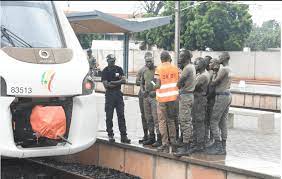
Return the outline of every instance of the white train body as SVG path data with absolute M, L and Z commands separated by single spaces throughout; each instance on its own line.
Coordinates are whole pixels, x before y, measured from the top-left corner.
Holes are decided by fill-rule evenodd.
M 54 2 L 48 1 L 30 1 L 26 2 L 22 1 L 1 1 L 0 6 L 1 29 L 0 64 L 1 89 L 0 102 L 0 156 L 23 158 L 33 157 L 63 155 L 72 154 L 84 150 L 92 145 L 96 139 L 98 120 L 96 116 L 96 103 L 93 88 L 89 89 L 84 89 L 89 69 L 89 66 L 86 55 L 83 51 L 63 11 Z M 42 140 L 40 146 L 32 137 L 28 122 L 28 116 L 33 106 L 38 104 L 49 105 L 63 105 L 66 113 L 68 123 L 66 137 L 70 143 L 62 141 Z M 30 138 L 28 139 L 23 136 L 27 133 Z M 24 119 L 20 119 L 21 115 Z M 22 122 L 25 119 L 26 123 Z

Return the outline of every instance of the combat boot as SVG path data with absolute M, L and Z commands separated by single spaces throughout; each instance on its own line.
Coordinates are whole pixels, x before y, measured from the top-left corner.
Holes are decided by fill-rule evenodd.
M 142 139 L 139 140 L 139 142 L 140 144 L 147 140 L 148 140 L 148 130 L 145 129 L 144 131 L 144 135 Z
M 130 143 L 132 141 L 126 136 L 128 135 L 123 135 L 125 136 L 121 136 L 121 142 L 124 143 Z
M 169 153 L 169 146 L 166 144 L 164 144 L 159 147 L 157 149 L 158 152 L 164 152 Z
M 160 147 L 162 145 L 161 134 L 157 134 L 157 139 L 155 143 L 151 145 L 153 146 L 151 147 Z
M 155 143 L 156 142 L 155 138 L 155 134 L 150 134 L 149 139 L 145 141 L 143 141 L 143 145 L 151 145 Z
M 215 155 L 224 155 L 222 144 L 222 142 L 218 140 L 215 141 L 215 142 L 211 147 L 207 148 L 206 152 L 205 152 L 206 154 Z
M 115 142 L 114 136 L 110 135 L 112 136 L 108 136 L 109 142 L 111 143 Z
M 191 150 L 193 151 L 191 152 L 203 152 L 205 149 L 205 143 L 203 142 L 199 143 L 195 143 L 197 144 L 193 145 Z
M 223 150 L 222 150 L 224 155 L 226 155 L 226 140 L 222 140 L 222 146 Z
M 177 148 L 175 153 L 174 154 L 175 156 L 180 157 L 186 155 L 184 156 L 188 156 L 192 154 L 192 153 L 191 149 L 190 151 L 191 145 L 190 143 L 186 144 L 188 143 L 183 143 L 185 144 L 181 147 Z
M 206 148 L 210 147 L 214 144 L 214 140 L 215 139 L 211 138 L 209 139 L 205 142 L 205 146 Z

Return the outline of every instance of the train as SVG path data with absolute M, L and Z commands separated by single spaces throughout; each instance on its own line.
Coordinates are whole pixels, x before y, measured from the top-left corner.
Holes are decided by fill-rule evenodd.
M 1 1 L 0 6 L 1 29 L 0 64 L 0 87 L 1 91 L 0 98 L 0 155 L 4 157 L 23 158 L 53 156 L 74 154 L 90 147 L 95 143 L 98 127 L 98 120 L 96 115 L 95 84 L 90 77 L 88 60 L 69 22 L 60 6 L 55 1 Z M 37 135 L 31 124 L 31 114 L 36 106 L 62 107 L 65 118 L 65 133 L 59 137 L 55 139 Z

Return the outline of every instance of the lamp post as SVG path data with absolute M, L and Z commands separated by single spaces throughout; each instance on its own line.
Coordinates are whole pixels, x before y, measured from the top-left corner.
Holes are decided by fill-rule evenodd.
M 174 60 L 175 65 L 178 65 L 178 61 L 177 63 L 179 56 L 180 40 L 180 1 L 175 1 L 175 62 Z

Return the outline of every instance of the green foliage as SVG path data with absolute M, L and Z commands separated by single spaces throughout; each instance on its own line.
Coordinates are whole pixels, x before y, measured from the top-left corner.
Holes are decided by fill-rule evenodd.
M 91 47 L 92 43 L 92 40 L 102 40 L 103 38 L 103 36 L 99 34 L 76 34 L 79 41 L 83 49 L 87 49 Z
M 181 13 L 181 18 L 180 46 L 192 50 L 203 50 L 207 47 L 211 48 L 214 50 L 220 51 L 229 50 L 229 51 L 236 50 L 240 50 L 243 48 L 245 41 L 248 37 L 252 27 L 252 23 L 251 16 L 248 12 L 248 5 L 225 3 L 227 2 L 202 2 L 198 5 L 192 6 L 193 2 L 181 1 L 181 9 L 185 9 Z M 168 25 L 138 33 L 136 36 L 138 40 L 150 41 L 151 44 L 156 44 L 159 48 L 163 48 L 167 50 L 174 50 L 174 44 L 175 27 L 174 18 L 174 1 L 166 1 L 164 7 L 164 11 L 159 15 L 163 16 L 172 15 L 172 22 Z
M 258 26 L 254 24 L 251 32 L 249 37 L 246 42 L 245 46 L 252 48 L 250 49 L 256 51 L 261 50 L 265 50 L 268 48 L 277 48 L 281 47 L 281 29 L 280 25 L 277 21 L 273 20 L 269 20 L 264 22 L 261 27 Z

